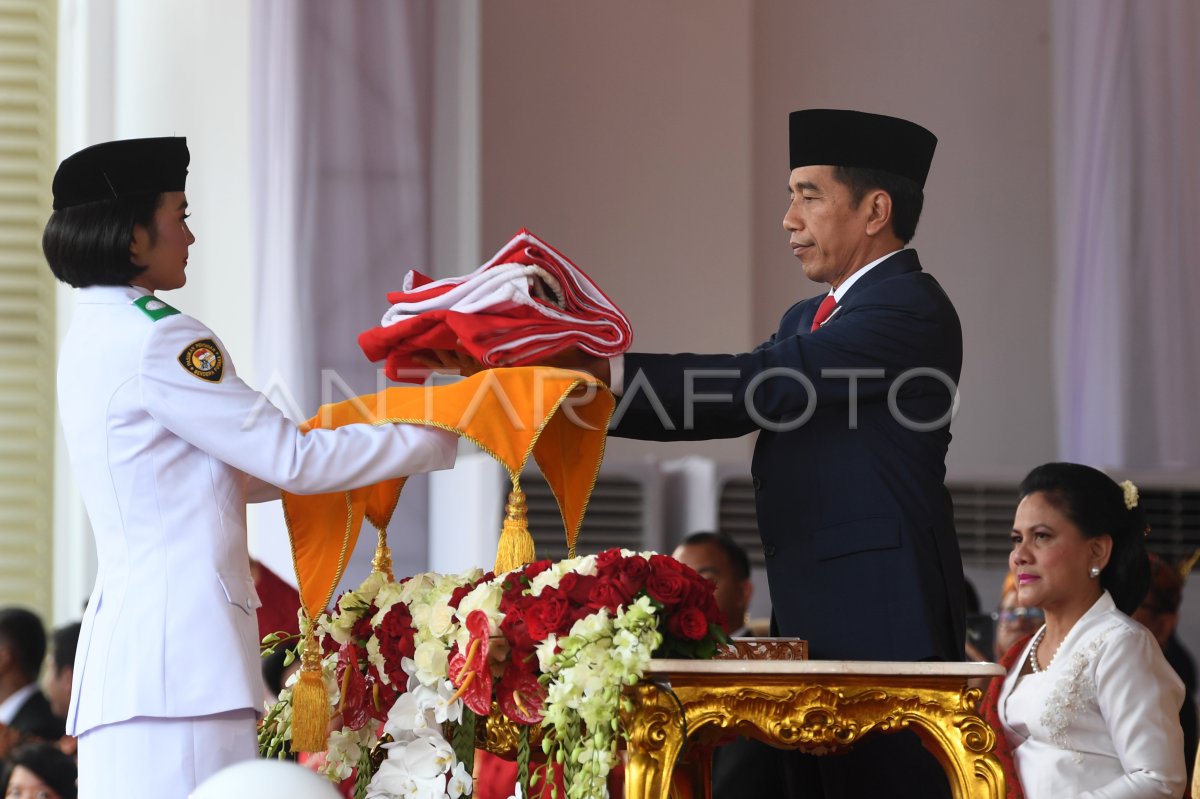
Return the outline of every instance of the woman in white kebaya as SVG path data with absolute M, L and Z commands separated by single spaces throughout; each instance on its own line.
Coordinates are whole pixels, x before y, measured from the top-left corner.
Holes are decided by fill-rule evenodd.
M 1077 464 L 1053 463 L 1035 468 L 1022 483 L 1013 527 L 1010 566 L 1016 579 L 1019 605 L 1044 609 L 1045 621 L 1007 675 L 998 699 L 998 714 L 1027 799 L 1178 797 L 1183 794 L 1186 777 L 1179 713 L 1184 689 L 1150 632 L 1127 615 L 1137 608 L 1149 584 L 1145 515 L 1132 482 L 1119 485 L 1098 470 Z

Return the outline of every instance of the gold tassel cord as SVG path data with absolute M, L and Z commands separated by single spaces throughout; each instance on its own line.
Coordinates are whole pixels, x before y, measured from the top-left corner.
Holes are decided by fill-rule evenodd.
M 325 750 L 328 736 L 329 700 L 321 669 L 321 652 L 316 637 L 312 620 L 306 619 L 306 636 L 301 671 L 293 692 L 292 751 L 316 752 Z
M 378 538 L 376 550 L 372 562 L 372 571 L 378 573 L 384 574 L 388 582 L 392 582 L 394 580 L 392 563 L 390 549 L 387 543 L 387 530 L 385 525 L 378 530 Z
M 494 570 L 496 574 L 510 571 L 533 561 L 536 557 L 534 543 L 528 528 L 527 511 L 525 496 L 514 480 L 513 489 L 509 494 L 506 510 L 506 514 L 497 548 L 497 553 Z

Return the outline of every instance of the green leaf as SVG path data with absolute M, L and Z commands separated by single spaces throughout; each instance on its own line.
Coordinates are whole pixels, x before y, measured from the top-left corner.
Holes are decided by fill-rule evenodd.
M 518 782 L 521 788 L 523 797 L 529 797 L 532 784 L 529 768 L 530 756 L 530 726 L 522 725 L 520 731 L 517 756 L 518 774 L 517 772 Z
M 450 739 L 456 758 L 462 763 L 468 774 L 472 773 L 476 739 L 477 717 L 474 712 L 464 707 L 461 722 L 453 726 L 453 730 Z

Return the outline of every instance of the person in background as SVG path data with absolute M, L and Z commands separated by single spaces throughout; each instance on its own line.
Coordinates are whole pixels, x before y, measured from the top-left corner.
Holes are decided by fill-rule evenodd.
M 71 464 L 94 532 L 98 565 L 96 582 L 82 621 L 67 728 L 78 740 L 79 782 L 86 799 L 187 796 L 198 783 L 227 765 L 257 757 L 256 720 L 263 698 L 256 609 L 261 603 L 251 578 L 246 529 L 246 504 L 280 498 L 281 489 L 300 495 L 338 491 L 454 465 L 458 437 L 442 430 L 399 424 L 357 424 L 306 433 L 239 377 L 224 345 L 212 329 L 172 307 L 155 294 L 183 287 L 193 243 L 185 186 L 190 157 L 185 138 L 167 137 L 105 142 L 65 158 L 53 178 L 53 209 L 43 233 L 42 250 L 55 278 L 76 288 L 77 306 L 61 347 L 57 376 L 59 415 Z
M 69 710 L 74 673 L 74 662 L 81 625 L 79 621 L 61 626 L 52 634 L 48 668 L 44 681 L 44 689 L 54 715 L 65 721 Z M 63 735 L 58 744 L 59 748 L 67 754 L 74 757 L 76 750 L 76 740 L 71 736 Z
M 1042 608 L 1046 618 L 1004 678 L 996 698 L 996 712 L 1026 798 L 1057 799 L 1068 796 L 1179 797 L 1187 779 L 1179 714 L 1184 688 L 1149 631 L 1128 616 L 1140 605 L 1150 581 L 1145 535 L 1148 527 L 1133 483 L 1118 484 L 1098 470 L 1078 464 L 1052 463 L 1034 468 L 1022 482 L 1011 537 L 1010 567 L 1015 575 L 1020 606 Z
M 6 747 L 28 740 L 56 742 L 64 735 L 64 721 L 52 712 L 50 703 L 39 688 L 38 679 L 45 656 L 47 647 L 45 630 L 39 617 L 31 611 L 17 607 L 0 608 L 0 723 L 6 731 L 3 740 Z M 5 756 L 6 752 L 0 752 L 0 759 Z
M 77 799 L 77 769 L 73 760 L 51 744 L 43 742 L 23 744 L 12 752 L 4 778 L 4 799 Z
M 1002 587 L 1001 598 L 998 609 L 994 615 L 995 627 L 994 658 L 998 662 L 1015 643 L 1030 636 L 1040 627 L 1044 620 L 1044 612 L 1039 608 L 1022 606 L 1018 603 L 1015 577 L 1011 571 L 1006 576 Z
M 1197 709 L 1194 698 L 1196 686 L 1196 666 L 1191 654 L 1185 649 L 1175 634 L 1178 624 L 1184 584 L 1183 574 L 1156 554 L 1150 553 L 1151 577 L 1150 587 L 1145 597 L 1132 616 L 1150 630 L 1161 647 L 1168 662 L 1183 682 L 1185 694 L 1179 716 L 1184 736 L 1185 763 L 1187 767 L 1189 788 L 1192 780 L 1198 741 L 1198 728 Z
M 729 637 L 744 637 L 748 635 L 747 614 L 754 588 L 751 578 L 749 559 L 745 549 L 726 534 L 717 532 L 695 532 L 684 538 L 673 552 L 673 557 L 715 583 L 714 595 L 717 603 L 725 618 L 724 630 Z
M 747 615 L 753 593 L 749 559 L 745 549 L 728 535 L 717 532 L 696 532 L 687 536 L 674 550 L 672 557 L 715 582 L 714 595 L 725 619 L 724 629 L 729 638 L 748 636 Z M 778 795 L 786 789 L 785 778 L 779 750 L 755 739 L 739 738 L 714 749 L 712 763 L 711 796 L 715 799 L 737 799 L 741 797 Z
M 69 706 L 74 670 L 75 655 L 81 626 L 80 622 L 76 621 L 62 626 L 55 630 L 51 639 L 52 644 L 49 657 L 49 666 L 44 685 L 46 694 L 52 711 L 56 716 L 65 720 Z

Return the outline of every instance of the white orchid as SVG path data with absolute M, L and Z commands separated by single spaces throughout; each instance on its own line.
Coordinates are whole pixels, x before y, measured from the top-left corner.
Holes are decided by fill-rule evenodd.
M 443 775 L 450 771 L 456 761 L 452 747 L 436 730 L 421 731 L 411 740 L 393 745 L 390 749 L 388 760 L 397 759 L 409 773 L 418 779 L 428 779 Z
M 459 761 L 454 767 L 450 774 L 446 787 L 446 793 L 449 799 L 458 799 L 463 796 L 470 796 L 473 791 L 473 783 L 472 776 L 468 773 L 463 764 Z

